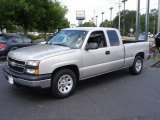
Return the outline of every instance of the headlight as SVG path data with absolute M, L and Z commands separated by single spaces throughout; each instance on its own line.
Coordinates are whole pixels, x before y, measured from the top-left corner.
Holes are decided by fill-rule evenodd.
M 27 61 L 26 66 L 26 73 L 31 74 L 38 75 L 39 73 L 39 65 L 40 61 L 34 60 L 30 60 L 32 61 Z
M 35 61 L 37 60 L 33 61 L 27 61 L 26 65 L 27 64 L 29 66 L 35 66 L 35 67 L 39 65 L 40 61 Z
M 26 72 L 26 73 L 31 74 L 39 75 L 37 74 L 39 74 L 39 70 L 37 69 L 28 69 L 27 67 Z

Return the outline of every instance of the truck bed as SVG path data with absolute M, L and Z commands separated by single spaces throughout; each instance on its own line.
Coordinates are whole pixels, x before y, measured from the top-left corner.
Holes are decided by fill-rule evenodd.
M 126 40 L 128 41 L 125 40 L 124 46 L 125 50 L 125 66 L 128 66 L 132 64 L 137 53 L 144 53 L 144 59 L 147 59 L 149 55 L 149 42 L 145 41 L 130 41 Z

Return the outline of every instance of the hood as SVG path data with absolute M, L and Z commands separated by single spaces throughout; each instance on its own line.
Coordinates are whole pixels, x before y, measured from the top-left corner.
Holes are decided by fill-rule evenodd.
M 12 52 L 9 52 L 8 56 L 9 56 L 16 59 L 23 60 L 40 60 L 50 57 L 62 54 L 71 53 L 69 52 L 74 52 L 75 50 L 76 49 L 71 49 L 67 47 L 63 46 L 51 45 L 46 44 L 44 45 L 37 45 L 26 47 L 11 51 Z

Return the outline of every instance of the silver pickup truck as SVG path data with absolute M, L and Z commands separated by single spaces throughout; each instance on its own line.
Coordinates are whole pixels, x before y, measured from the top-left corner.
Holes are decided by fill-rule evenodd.
M 85 28 L 70 28 L 64 29 L 60 31 L 51 38 L 46 44 L 42 45 L 37 45 L 19 49 L 10 52 L 7 58 L 8 64 L 3 68 L 5 76 L 9 83 L 16 85 L 31 87 L 50 88 L 52 93 L 54 97 L 63 98 L 68 96 L 72 94 L 75 89 L 76 85 L 78 81 L 114 71 L 125 68 L 129 68 L 130 72 L 135 75 L 140 74 L 142 70 L 143 66 L 143 60 L 149 57 L 149 42 L 145 41 L 122 41 L 120 34 L 118 30 L 113 28 Z

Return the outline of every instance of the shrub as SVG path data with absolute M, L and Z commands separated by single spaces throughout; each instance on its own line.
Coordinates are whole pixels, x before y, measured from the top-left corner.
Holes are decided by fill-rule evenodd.
M 45 36 L 45 34 L 40 34 L 39 36 L 31 35 L 27 35 L 27 38 L 28 36 L 31 40 L 44 39 L 48 36 Z

